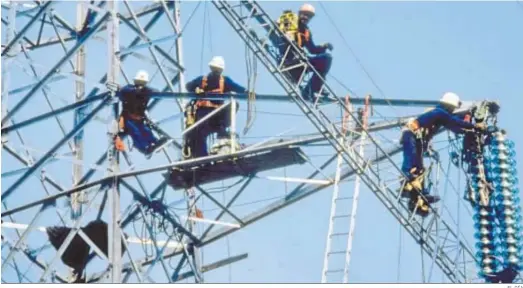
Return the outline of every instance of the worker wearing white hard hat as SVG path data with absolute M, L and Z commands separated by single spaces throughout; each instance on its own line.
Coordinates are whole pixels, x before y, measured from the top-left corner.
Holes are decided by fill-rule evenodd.
M 225 62 L 223 57 L 221 56 L 214 56 L 209 63 L 209 66 L 212 72 L 221 73 L 222 73 L 225 68 Z
M 482 130 L 486 129 L 484 124 L 473 124 L 464 120 L 452 114 L 456 108 L 460 107 L 461 103 L 459 96 L 451 91 L 443 94 L 437 106 L 433 109 L 429 109 L 414 119 L 410 119 L 402 133 L 401 141 L 403 152 L 403 158 L 402 171 L 406 176 L 406 185 L 404 185 L 404 196 L 409 196 L 411 200 L 409 207 L 416 210 L 419 215 L 426 216 L 429 211 L 429 204 L 439 201 L 439 197 L 430 195 L 424 186 L 424 177 L 425 170 L 423 162 L 423 155 L 428 152 L 431 140 L 435 133 L 441 128 L 445 128 L 450 130 L 455 133 L 460 133 L 473 132 L 475 129 Z M 421 192 L 421 196 L 414 196 Z
M 307 100 L 315 101 L 315 97 L 326 96 L 330 95 L 327 91 L 322 89 L 324 80 L 329 72 L 332 64 L 332 55 L 327 51 L 333 49 L 332 43 L 325 43 L 321 45 L 316 45 L 313 40 L 312 34 L 308 25 L 310 21 L 315 15 L 315 7 L 307 3 L 301 6 L 298 12 L 298 29 L 295 44 L 300 48 L 305 49 L 311 55 L 307 58 L 319 75 L 314 73 L 310 79 L 308 84 L 302 91 L 302 96 Z M 289 67 L 296 66 L 300 60 L 299 56 L 292 50 L 288 51 L 286 45 L 280 45 L 280 53 L 286 57 L 284 60 L 284 66 Z M 293 81 L 298 82 L 302 75 L 303 71 L 300 67 L 288 70 Z M 312 72 L 310 70 L 306 72 Z
M 231 139 L 229 128 L 231 124 L 231 106 L 228 107 L 215 114 L 184 135 L 184 148 L 183 153 L 185 159 L 201 157 L 209 155 L 207 147 L 207 137 L 211 134 L 216 133 L 219 139 Z M 248 93 L 247 89 L 234 81 L 229 77 L 222 74 L 225 68 L 225 59 L 221 56 L 214 56 L 208 64 L 210 69 L 210 73 L 195 78 L 186 84 L 186 90 L 200 95 L 206 95 L 210 97 L 226 93 Z M 194 100 L 189 103 L 186 108 L 185 119 L 186 129 L 224 104 L 222 98 L 214 100 L 208 98 Z M 240 105 L 236 101 L 236 113 Z
M 136 74 L 134 78 L 134 81 L 135 85 L 140 86 L 145 86 L 149 81 L 149 75 L 147 71 L 143 70 L 139 70 Z
M 134 147 L 148 158 L 152 157 L 152 153 L 158 151 L 172 141 L 165 137 L 158 139 L 154 134 L 152 130 L 152 123 L 148 118 L 146 114 L 147 107 L 152 93 L 157 91 L 151 88 L 147 85 L 150 80 L 148 72 L 144 70 L 139 70 L 133 79 L 134 84 L 128 85 L 119 90 L 118 95 L 122 104 L 122 111 L 120 115 L 118 126 L 119 126 L 119 132 L 115 137 L 115 148 L 120 151 L 125 151 L 125 146 L 122 139 L 126 136 L 130 136 Z

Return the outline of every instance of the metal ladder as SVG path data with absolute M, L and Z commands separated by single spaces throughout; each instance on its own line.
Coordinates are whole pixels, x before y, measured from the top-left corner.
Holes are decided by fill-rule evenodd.
M 339 190 L 340 168 L 343 159 L 338 155 L 336 173 L 330 213 L 329 225 L 326 243 L 321 283 L 333 283 L 337 281 L 331 280 L 332 276 L 343 273 L 342 283 L 348 283 L 349 270 L 355 227 L 360 188 L 360 178 L 356 177 L 352 196 L 344 195 L 340 196 Z M 358 110 L 358 117 L 364 128 L 367 128 L 370 94 L 365 98 L 365 107 Z M 360 142 L 358 154 L 363 157 L 364 153 L 364 148 L 365 134 L 358 138 Z M 332 243 L 333 239 L 340 240 L 336 242 L 342 244 L 344 239 L 345 249 L 333 248 Z M 344 113 L 342 128 L 344 135 L 348 128 L 347 117 L 347 113 Z M 349 111 L 351 111 L 350 100 L 348 94 L 345 99 L 345 105 L 349 107 Z M 339 264 L 344 254 L 343 268 Z M 354 137 L 351 142 L 353 143 L 358 139 Z M 352 204 L 347 203 L 352 199 Z M 341 247 L 337 244 L 336 247 Z
M 349 166 L 355 170 L 363 182 L 378 198 L 407 231 L 420 245 L 425 252 L 432 257 L 435 264 L 439 266 L 448 279 L 453 282 L 467 282 L 467 272 L 466 265 L 476 262 L 472 251 L 458 236 L 448 223 L 442 219 L 435 210 L 427 217 L 428 221 L 421 221 L 415 217 L 405 204 L 401 200 L 399 193 L 381 183 L 379 175 L 372 167 L 372 163 L 367 162 L 359 155 L 353 154 L 344 144 L 342 140 L 344 136 L 320 108 L 304 100 L 300 94 L 300 86 L 304 81 L 303 75 L 296 84 L 286 74 L 289 69 L 283 67 L 279 54 L 279 48 L 276 43 L 280 41 L 286 42 L 292 52 L 299 56 L 301 62 L 292 68 L 303 67 L 319 75 L 309 62 L 306 57 L 294 43 L 290 43 L 274 22 L 255 1 L 224 1 L 212 0 L 214 5 L 235 31 L 275 78 L 281 86 L 313 124 Z M 401 170 L 366 130 L 361 131 L 397 170 L 401 174 Z M 326 82 L 323 88 L 336 98 L 337 103 L 344 109 L 357 124 L 362 125 L 335 94 Z M 458 260 L 463 260 L 463 269 L 456 269 Z M 446 236 L 443 241 L 433 234 L 437 232 Z M 243 14 L 246 8 L 247 15 Z

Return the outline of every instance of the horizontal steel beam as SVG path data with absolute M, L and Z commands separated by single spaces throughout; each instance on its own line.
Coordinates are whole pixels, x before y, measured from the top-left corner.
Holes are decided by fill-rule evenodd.
M 208 94 L 202 95 L 194 93 L 159 92 L 154 92 L 151 97 L 158 99 L 203 99 L 201 98 L 210 99 L 219 99 L 226 100 L 232 97 L 237 100 L 248 100 L 248 94 L 244 93 L 232 94 L 233 93 L 217 94 Z M 372 98 L 370 102 L 371 105 L 380 106 L 401 106 L 424 107 L 439 105 L 439 101 L 433 100 L 397 99 Z M 286 95 L 268 94 L 256 94 L 256 101 L 273 101 L 292 102 L 292 98 Z M 351 104 L 364 105 L 365 103 L 365 98 L 354 97 L 349 99 Z M 340 97 L 343 102 L 345 98 Z
M 92 118 L 103 108 L 104 108 L 111 99 L 112 98 L 108 97 L 92 110 L 90 114 L 86 115 L 84 119 L 59 141 L 42 157 L 38 161 L 32 165 L 30 169 L 25 173 L 14 183 L 4 192 L 0 196 L 5 199 L 20 185 L 46 162 L 48 158 L 52 157 L 55 152 L 65 143 L 68 141 L 86 125 L 87 125 Z
M 242 219 L 246 226 L 264 218 L 288 206 L 328 187 L 332 186 L 334 182 L 322 185 L 304 185 L 303 188 L 297 189 L 292 192 L 283 199 L 274 202 L 261 209 L 250 214 Z M 201 246 L 204 246 L 220 239 L 239 229 L 235 228 L 225 228 L 217 231 L 204 238 Z M 400 152 L 402 147 L 394 147 L 387 152 L 386 154 L 380 153 L 380 155 L 370 160 L 370 161 L 375 163 L 380 162 Z M 357 174 L 357 172 L 353 169 L 346 168 L 342 170 L 340 180 L 343 180 Z M 163 256 L 164 259 L 170 258 L 180 254 L 184 251 L 177 249 L 172 252 Z M 151 260 L 141 259 L 142 266 L 146 266 L 151 264 L 155 261 Z M 129 263 L 124 265 L 122 272 L 130 271 L 131 268 Z M 334 174 L 330 176 L 334 179 Z
M 1 217 L 5 217 L 10 215 L 33 207 L 71 194 L 80 191 L 102 184 L 113 181 L 117 178 L 122 179 L 155 172 L 165 171 L 171 168 L 183 166 L 194 166 L 226 159 L 233 157 L 239 157 L 250 154 L 258 153 L 284 147 L 291 145 L 296 145 L 306 143 L 313 141 L 320 141 L 319 137 L 312 137 L 308 138 L 283 142 L 254 149 L 241 151 L 227 155 L 216 155 L 187 160 L 179 161 L 174 163 L 151 168 L 136 171 L 124 172 L 114 175 L 105 177 L 98 180 L 81 185 L 79 185 L 69 190 L 55 194 L 39 200 L 1 213 Z
M 202 273 L 208 272 L 224 266 L 229 265 L 234 263 L 245 259 L 248 257 L 248 253 L 243 254 L 224 259 L 201 267 L 201 269 L 200 269 Z M 193 271 L 189 271 L 179 275 L 176 279 L 171 279 L 174 281 L 180 281 L 188 278 L 194 276 L 194 272 Z
M 242 150 L 238 152 L 227 155 L 216 155 L 180 161 L 173 163 L 156 167 L 135 171 L 127 172 L 123 172 L 119 174 L 105 177 L 95 181 L 79 185 L 71 189 L 39 200 L 1 213 L 2 218 L 10 215 L 33 207 L 49 201 L 53 201 L 61 197 L 67 196 L 73 193 L 87 189 L 110 181 L 114 181 L 115 178 L 126 178 L 161 171 L 165 171 L 170 168 L 188 166 L 194 166 L 222 160 L 233 157 L 239 157 L 250 154 L 259 153 L 275 149 L 291 146 L 307 145 L 316 142 L 325 141 L 325 137 L 321 135 L 315 135 L 306 137 L 299 137 L 295 139 L 280 142 L 276 140 L 272 143 L 266 143 L 265 145 L 255 148 Z M 373 126 L 369 126 L 368 131 L 371 132 L 396 127 L 405 123 L 407 119 L 402 119 L 395 121 L 378 122 Z
M 33 87 L 29 93 L 12 108 L 8 114 L 4 116 L 2 120 L 2 124 L 11 118 L 18 110 L 22 108 L 25 103 L 41 88 L 42 88 L 55 72 L 66 62 L 72 57 L 76 54 L 76 53 L 94 33 L 95 31 L 99 29 L 102 24 L 106 21 L 110 14 L 105 14 L 83 37 L 73 48 L 69 50 L 65 56 L 60 60 L 44 75 L 39 83 Z
M 80 108 L 84 106 L 93 102 L 101 100 L 107 96 L 108 92 L 103 93 L 90 98 L 68 105 L 40 115 L 32 118 L 6 127 L 1 129 L 1 133 L 8 133 L 19 129 L 24 127 L 57 115 L 73 110 Z
M 30 21 L 26 24 L 22 30 L 17 33 L 14 39 L 13 39 L 8 43 L 4 49 L 1 54 L 2 57 L 6 55 L 12 48 L 18 42 L 39 19 L 51 6 L 53 3 L 53 1 L 49 1 L 42 5 L 40 9 Z

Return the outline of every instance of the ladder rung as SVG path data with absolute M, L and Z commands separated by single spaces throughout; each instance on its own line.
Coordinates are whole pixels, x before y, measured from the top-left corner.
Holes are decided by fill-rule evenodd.
M 352 197 L 339 197 L 341 198 L 336 198 L 335 201 L 347 200 L 351 200 L 354 198 Z
M 347 218 L 351 216 L 348 214 L 344 214 L 346 215 L 337 215 L 333 216 L 333 219 L 340 218 Z
M 344 270 L 342 269 L 338 269 L 336 270 L 328 270 L 327 269 L 326 274 L 329 273 L 337 273 L 344 272 Z
M 349 233 L 348 232 L 344 232 L 342 233 L 335 233 L 331 234 L 331 238 L 334 236 L 340 236 L 349 235 Z
M 344 254 L 347 252 L 345 251 L 335 251 L 327 253 L 330 255 L 337 254 Z

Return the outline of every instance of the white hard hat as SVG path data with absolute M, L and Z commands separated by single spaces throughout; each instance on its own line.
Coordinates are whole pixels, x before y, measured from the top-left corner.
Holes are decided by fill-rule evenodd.
M 311 4 L 305 3 L 307 4 L 302 5 L 299 11 L 300 12 L 309 12 L 307 13 L 315 14 L 315 9 Z
M 149 81 L 149 77 L 148 73 L 144 70 L 139 70 L 141 71 L 138 71 L 134 79 L 136 81 L 148 82 Z
M 444 94 L 440 100 L 440 102 L 451 106 L 457 108 L 460 106 L 460 99 L 458 95 L 452 92 L 448 92 Z
M 214 56 L 209 63 L 209 66 L 212 68 L 218 68 L 224 70 L 225 66 L 225 62 L 223 57 L 221 56 Z

